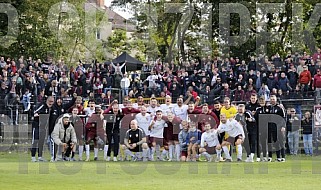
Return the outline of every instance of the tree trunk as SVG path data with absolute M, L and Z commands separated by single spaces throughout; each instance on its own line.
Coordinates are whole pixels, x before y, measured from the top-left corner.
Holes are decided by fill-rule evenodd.
M 180 54 L 182 58 L 182 60 L 186 61 L 186 56 L 184 46 L 184 40 L 182 40 L 182 43 L 180 45 Z

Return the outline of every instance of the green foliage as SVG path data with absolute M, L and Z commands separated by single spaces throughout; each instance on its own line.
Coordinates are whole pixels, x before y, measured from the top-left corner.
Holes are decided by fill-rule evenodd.
M 128 43 L 128 39 L 126 35 L 126 31 L 119 29 L 115 30 L 114 30 L 111 36 L 109 36 L 106 44 L 110 49 L 114 56 L 118 57 L 122 52 L 129 52 L 131 49 L 130 43 Z

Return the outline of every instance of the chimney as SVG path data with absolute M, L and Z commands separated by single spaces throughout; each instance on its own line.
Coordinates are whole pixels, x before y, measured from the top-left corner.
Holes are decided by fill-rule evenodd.
M 105 8 L 104 0 L 96 0 L 97 7 L 98 6 L 101 8 Z

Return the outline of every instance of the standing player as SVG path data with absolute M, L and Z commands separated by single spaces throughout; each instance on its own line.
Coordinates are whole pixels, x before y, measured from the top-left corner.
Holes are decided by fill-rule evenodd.
M 166 120 L 167 127 L 164 128 L 164 134 L 165 144 L 169 145 L 168 146 L 169 156 L 169 160 L 167 161 L 172 161 L 173 159 L 173 153 L 175 152 L 177 160 L 178 162 L 180 159 L 180 147 L 178 139 L 178 135 L 180 130 L 180 126 L 181 120 L 177 117 L 175 117 L 173 113 L 169 112 L 167 116 L 167 122 Z M 175 146 L 175 150 L 174 148 Z
M 233 118 L 237 113 L 237 111 L 236 107 L 231 105 L 230 99 L 229 97 L 225 97 L 224 100 L 224 106 L 221 108 L 220 113 L 225 115 L 227 119 Z
M 90 161 L 90 143 L 93 139 L 94 143 L 94 160 L 97 160 L 98 158 L 98 153 L 97 138 L 96 140 L 97 134 L 97 122 L 91 121 L 93 122 L 87 122 L 86 127 L 85 125 L 86 137 L 86 146 L 85 144 L 86 150 L 86 162 Z M 97 152 L 96 150 L 97 148 Z
M 182 120 L 187 120 L 187 115 L 188 105 L 183 104 L 183 98 L 181 97 L 180 96 L 177 100 L 177 106 L 176 104 L 173 108 L 173 113 Z
M 165 98 L 165 104 L 161 104 L 160 107 L 160 108 L 162 111 L 164 116 L 168 116 L 167 115 L 170 111 L 171 113 L 174 106 L 172 103 L 172 99 L 171 96 L 167 95 Z
M 158 103 L 156 99 L 157 98 L 151 98 L 150 100 L 150 104 L 147 108 L 147 112 L 151 114 L 153 116 L 157 115 L 156 114 L 156 111 L 159 110 L 161 110 L 159 106 L 158 107 Z
M 221 147 L 218 138 L 217 130 L 213 129 L 209 123 L 205 123 L 205 132 L 202 134 L 201 139 L 200 149 L 199 150 L 200 154 L 204 155 L 209 162 L 213 161 L 212 160 L 212 158 L 211 154 L 217 153 L 217 157 L 215 161 L 218 162 L 220 161 L 221 157 Z
M 228 148 L 229 145 L 235 145 L 237 149 L 237 161 L 242 161 L 242 144 L 245 138 L 245 134 L 244 133 L 243 128 L 240 123 L 235 120 L 236 119 L 230 118 L 228 121 L 225 114 L 221 114 L 220 119 L 221 122 L 218 128 L 218 133 L 225 132 L 228 136 L 222 143 L 222 148 L 226 156 L 226 162 L 231 162 L 232 160 Z
M 124 114 L 119 110 L 119 106 L 117 103 L 113 103 L 115 104 L 112 104 L 112 110 L 108 113 L 113 115 L 113 122 L 107 122 L 106 125 L 106 133 L 107 137 L 108 145 L 106 144 L 104 152 L 104 156 L 106 156 L 108 157 L 105 157 L 106 161 L 110 161 L 111 150 L 111 146 L 113 142 L 113 155 L 114 153 L 113 161 L 117 162 L 117 157 L 119 152 L 120 134 L 120 130 L 121 122 L 124 116 Z M 107 148 L 107 156 L 106 154 L 106 147 Z
M 125 152 L 125 156 L 131 156 L 133 162 L 137 160 L 137 156 L 132 153 L 137 153 L 142 151 L 143 153 L 143 161 L 147 161 L 148 155 L 148 146 L 146 142 L 146 137 L 144 131 L 140 128 L 138 128 L 137 122 L 136 120 L 132 120 L 130 124 L 131 129 L 129 129 L 126 133 L 124 141 L 124 145 L 122 145 L 122 147 Z
M 90 106 L 85 108 L 84 107 L 83 111 L 85 114 L 86 115 L 90 117 L 95 113 L 95 105 L 96 107 L 95 102 L 94 100 L 89 100 L 88 105 Z
M 151 143 L 151 154 L 150 158 L 153 162 L 154 160 L 154 156 L 156 150 L 156 155 L 159 160 L 160 156 L 160 147 L 163 143 L 163 136 L 164 128 L 167 127 L 166 121 L 162 119 L 162 112 L 163 111 L 160 110 L 156 111 L 156 119 L 152 120 L 150 126 L 149 125 L 150 134 L 149 143 Z
M 75 106 L 72 110 L 72 114 L 70 118 L 70 120 L 75 130 L 77 139 L 78 141 L 79 149 L 78 147 L 79 157 L 79 161 L 82 161 L 82 157 L 84 146 L 84 132 L 83 123 L 82 119 L 78 116 L 78 111 L 80 110 L 76 107 Z
M 245 111 L 245 105 L 243 104 L 239 104 L 238 107 L 238 113 L 235 118 L 236 120 L 237 121 L 242 124 L 245 135 L 246 141 L 244 141 L 244 146 L 247 153 L 247 157 L 246 162 L 254 162 L 253 159 L 255 153 L 257 136 L 257 129 L 255 120 L 253 116 L 250 111 Z
M 151 115 L 148 113 L 147 112 L 147 108 L 144 106 L 142 106 L 141 109 L 141 113 L 136 114 L 135 116 L 135 120 L 136 120 L 139 127 L 140 128 L 143 130 L 146 136 L 149 136 L 149 129 L 148 129 L 152 119 Z

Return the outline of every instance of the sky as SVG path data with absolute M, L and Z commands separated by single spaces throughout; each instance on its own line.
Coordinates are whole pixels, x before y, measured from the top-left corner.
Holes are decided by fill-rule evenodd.
M 132 15 L 128 12 L 118 9 L 113 9 L 113 11 L 114 11 L 126 19 L 130 18 Z M 111 1 L 113 0 L 105 0 L 105 4 L 108 8 L 111 4 Z

